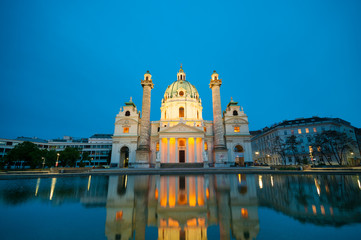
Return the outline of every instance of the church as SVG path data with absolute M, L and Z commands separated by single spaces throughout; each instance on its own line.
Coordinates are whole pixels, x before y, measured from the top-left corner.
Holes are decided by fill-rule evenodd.
M 241 106 L 231 98 L 226 109 L 222 112 L 221 105 L 220 88 L 223 82 L 215 70 L 211 76 L 209 85 L 212 93 L 213 121 L 202 119 L 202 101 L 195 86 L 188 81 L 185 73 L 181 66 L 176 80 L 166 88 L 161 104 L 161 115 L 159 121 L 150 121 L 151 91 L 154 87 L 152 76 L 148 70 L 144 75 L 144 80 L 140 80 L 143 88 L 142 111 L 138 110 L 131 98 L 120 110 L 115 119 L 115 127 L 112 139 L 112 150 L 111 165 L 121 168 L 128 167 L 140 168 L 195 167 L 224 167 L 252 165 L 251 137 L 249 132 L 248 119 Z

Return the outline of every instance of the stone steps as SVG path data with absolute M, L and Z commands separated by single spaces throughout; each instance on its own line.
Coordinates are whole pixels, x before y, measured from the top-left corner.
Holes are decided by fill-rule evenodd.
M 203 168 L 203 163 L 161 163 L 160 166 L 162 168 Z

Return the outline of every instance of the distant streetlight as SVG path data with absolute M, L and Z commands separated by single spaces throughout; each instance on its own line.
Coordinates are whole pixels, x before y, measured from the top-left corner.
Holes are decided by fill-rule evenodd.
M 45 157 L 42 157 L 43 163 L 42 162 L 43 168 L 44 170 L 45 164 Z
M 55 167 L 58 167 L 58 165 L 60 153 L 57 153 L 57 159 Z

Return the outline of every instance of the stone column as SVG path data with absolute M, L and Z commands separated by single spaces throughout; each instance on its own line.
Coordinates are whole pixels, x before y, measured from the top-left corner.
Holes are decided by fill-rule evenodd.
M 170 159 L 170 138 L 167 138 L 167 163 L 169 163 Z
M 202 160 L 200 161 L 204 162 L 205 160 L 203 157 L 203 152 L 205 151 L 204 148 L 204 140 L 202 137 L 201 142 L 201 158 Z
M 162 162 L 162 138 L 159 138 L 159 143 L 158 141 L 159 147 L 159 149 L 157 154 L 155 155 L 157 156 L 156 159 L 156 168 L 160 168 L 160 166 Z
M 210 87 L 212 90 L 213 115 L 214 140 L 214 144 L 215 160 L 215 166 L 224 166 L 227 161 L 228 161 L 227 156 L 227 151 L 225 141 L 225 132 L 223 122 L 221 105 L 220 92 L 220 87 L 222 83 L 222 80 L 218 78 L 218 74 L 214 71 L 211 78 Z
M 197 139 L 198 138 L 194 137 L 194 162 L 197 163 Z
M 142 112 L 140 128 L 140 134 L 137 151 L 136 152 L 136 160 L 133 167 L 149 167 L 150 155 L 150 134 L 151 128 L 150 117 L 151 95 L 151 90 L 154 85 L 151 78 L 151 75 L 148 70 L 144 76 L 144 80 L 141 80 L 141 84 L 143 88 Z
M 159 141 L 159 150 L 160 162 L 162 162 L 162 154 L 163 156 L 162 149 L 163 151 L 162 146 L 162 138 L 160 138 Z
M 178 142 L 178 138 L 175 138 L 175 162 L 178 163 L 179 163 L 179 157 Z
M 189 143 L 188 142 L 189 138 L 186 138 L 186 162 L 189 163 Z

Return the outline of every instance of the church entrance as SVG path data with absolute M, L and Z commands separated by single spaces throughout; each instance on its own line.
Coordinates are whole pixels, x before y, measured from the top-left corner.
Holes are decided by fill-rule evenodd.
M 128 167 L 129 157 L 129 148 L 125 146 L 121 148 L 120 153 L 120 161 L 119 166 L 120 168 L 124 168 Z
M 242 146 L 238 145 L 237 146 L 236 145 L 234 149 L 235 157 L 235 163 L 239 166 L 243 167 L 245 166 L 244 157 L 244 150 Z
M 185 150 L 179 150 L 179 161 L 180 163 L 184 163 L 185 161 Z

